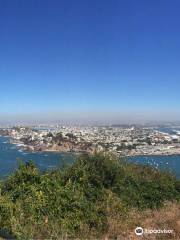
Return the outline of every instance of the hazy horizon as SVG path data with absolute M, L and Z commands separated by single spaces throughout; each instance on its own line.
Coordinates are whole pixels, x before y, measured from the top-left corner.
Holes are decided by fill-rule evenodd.
M 173 112 L 169 113 L 165 112 L 150 112 L 146 113 L 142 112 L 130 112 L 132 113 L 124 112 L 115 112 L 111 111 L 107 112 L 89 112 L 55 112 L 49 113 L 45 112 L 41 113 L 37 113 L 15 114 L 8 114 L 0 115 L 0 124 L 29 124 L 49 123 L 76 124 L 138 124 L 155 123 L 180 122 L 180 116 Z

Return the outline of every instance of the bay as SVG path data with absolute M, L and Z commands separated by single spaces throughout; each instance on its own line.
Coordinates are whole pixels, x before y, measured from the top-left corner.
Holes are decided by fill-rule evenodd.
M 56 169 L 60 167 L 64 164 L 69 165 L 73 163 L 76 159 L 76 155 L 72 153 L 44 152 L 25 152 L 21 150 L 21 147 L 10 143 L 9 138 L 5 137 L 0 137 L 0 178 L 3 178 L 9 175 L 16 170 L 19 164 L 19 161 L 23 161 L 27 162 L 33 160 L 38 168 L 42 171 Z M 172 156 L 139 156 L 129 157 L 127 161 L 133 162 L 139 164 L 143 164 L 152 166 L 159 169 L 171 171 L 174 174 L 180 179 L 180 155 L 174 155 Z
M 169 156 L 163 155 L 159 155 L 157 156 L 136 156 L 130 157 L 127 159 L 131 162 L 139 164 L 148 165 L 149 165 L 156 168 L 161 170 L 165 170 L 170 172 L 174 174 L 178 178 L 180 179 L 180 155 L 173 155 Z
M 71 153 L 67 153 L 47 152 L 25 152 L 21 150 L 20 146 L 14 145 L 9 142 L 9 138 L 5 137 L 0 137 L 0 178 L 3 178 L 9 175 L 17 169 L 20 161 L 29 162 L 27 161 L 33 160 L 38 168 L 42 171 L 48 170 L 52 170 L 62 166 L 64 164 L 72 164 L 72 163 L 75 159 L 75 155 Z

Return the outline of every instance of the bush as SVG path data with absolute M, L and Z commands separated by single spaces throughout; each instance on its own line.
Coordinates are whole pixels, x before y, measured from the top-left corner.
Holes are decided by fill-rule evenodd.
M 106 233 L 109 226 L 109 219 L 116 221 L 127 219 L 130 211 L 134 208 L 138 209 L 155 208 L 161 207 L 166 200 L 179 200 L 180 196 L 179 181 L 171 175 L 146 166 L 142 166 L 128 163 L 123 159 L 119 159 L 112 155 L 105 153 L 91 155 L 81 155 L 72 166 L 63 168 L 58 170 L 41 174 L 32 162 L 20 165 L 17 171 L 1 184 L 0 209 L 0 228 L 20 239 L 29 238 L 80 238 L 99 237 Z

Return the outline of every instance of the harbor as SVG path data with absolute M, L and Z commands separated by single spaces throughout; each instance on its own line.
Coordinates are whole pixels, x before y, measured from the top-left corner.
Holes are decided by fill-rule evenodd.
M 42 171 L 47 171 L 56 169 L 65 165 L 70 165 L 77 159 L 77 154 L 73 153 L 47 152 L 35 152 L 23 151 L 20 145 L 16 145 L 11 143 L 9 137 L 0 137 L 0 178 L 6 177 L 12 173 L 17 169 L 20 162 L 23 161 L 23 162 L 34 161 L 37 167 Z M 180 155 L 176 155 L 166 156 L 158 155 L 160 156 L 136 156 L 126 157 L 127 161 L 151 166 L 159 169 L 169 171 L 176 175 L 180 179 Z

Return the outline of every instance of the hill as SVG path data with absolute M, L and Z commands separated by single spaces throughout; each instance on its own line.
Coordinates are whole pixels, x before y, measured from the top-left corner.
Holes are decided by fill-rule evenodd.
M 179 225 L 179 220 L 180 181 L 168 172 L 162 172 L 156 169 L 146 166 L 129 163 L 124 159 L 120 159 L 110 154 L 104 153 L 99 153 L 92 155 L 81 155 L 72 166 L 65 166 L 61 169 L 49 172 L 41 173 L 39 171 L 32 162 L 25 164 L 20 164 L 19 169 L 7 179 L 2 182 L 0 188 L 1 192 L 0 199 L 0 227 L 2 236 L 9 234 L 13 237 L 20 239 L 62 239 L 72 239 L 76 238 L 83 239 L 126 239 L 131 236 L 135 240 L 134 229 L 139 225 L 143 227 L 160 229 L 164 228 L 173 229 L 173 234 L 168 236 L 174 239 L 180 238 Z M 159 235 L 152 235 L 153 239 L 164 239 Z

